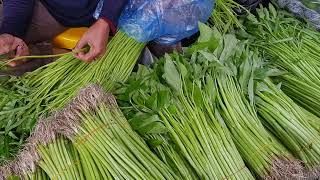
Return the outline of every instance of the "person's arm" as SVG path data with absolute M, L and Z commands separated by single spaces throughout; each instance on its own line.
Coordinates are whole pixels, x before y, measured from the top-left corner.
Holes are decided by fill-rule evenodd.
M 115 33 L 117 26 L 119 18 L 125 5 L 127 4 L 128 0 L 104 0 L 104 3 L 100 17 L 101 18 L 108 22 L 109 25 L 112 33 Z
M 109 33 L 112 32 L 113 34 L 116 32 L 117 22 L 121 14 L 122 10 L 127 2 L 127 0 L 105 0 L 99 18 L 89 29 L 82 37 L 78 43 L 74 50 L 76 53 L 76 57 L 86 62 L 91 62 L 99 56 L 105 53 L 107 44 L 108 43 Z M 88 53 L 78 52 L 87 45 L 91 46 Z
M 28 27 L 32 17 L 33 13 L 34 4 L 35 0 L 4 0 L 3 3 L 3 19 L 2 24 L 0 28 L 0 34 L 9 34 L 13 36 L 18 37 L 22 40 L 25 35 Z
M 34 0 L 3 0 L 3 19 L 2 23 L 0 27 L 0 54 L 5 54 L 15 50 L 15 57 L 20 56 L 29 55 L 29 50 L 26 44 L 23 40 L 24 37 L 32 17 L 33 13 L 34 4 Z M 12 62 L 8 65 L 14 66 L 17 65 L 17 62 Z

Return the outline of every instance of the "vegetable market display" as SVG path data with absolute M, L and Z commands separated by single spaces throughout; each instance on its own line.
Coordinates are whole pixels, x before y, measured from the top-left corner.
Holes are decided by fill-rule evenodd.
M 248 20 L 245 25 L 247 31 L 253 38 L 253 44 L 265 52 L 271 58 L 274 65 L 289 73 L 279 77 L 282 83 L 283 81 L 283 89 L 289 96 L 306 109 L 318 116 L 320 115 L 320 105 L 318 100 L 320 93 L 320 73 L 319 68 L 320 62 L 318 58 L 320 53 L 319 42 L 320 44 L 320 34 L 316 31 L 312 29 L 306 24 L 294 18 L 284 11 L 277 11 L 273 6 L 269 6 L 269 8 L 262 8 L 258 10 L 258 16 L 254 17 L 253 15 L 248 16 Z
M 306 163 L 311 169 L 319 165 L 319 155 L 320 137 L 317 131 L 309 124 L 305 115 L 301 109 L 279 89 L 273 84 L 267 81 L 265 85 L 266 90 L 257 93 L 259 98 L 257 101 L 258 111 L 265 123 L 269 130 L 275 134 L 291 151 L 294 154 Z
M 96 86 L 92 85 L 81 91 L 79 95 L 65 108 L 50 118 L 39 121 L 33 133 L 23 151 L 19 154 L 17 159 L 10 163 L 1 170 L 4 172 L 4 178 L 9 178 L 13 176 L 23 177 L 28 176 L 36 176 L 40 167 L 50 179 L 124 179 L 177 179 L 174 173 L 158 158 L 148 148 L 144 142 L 132 129 L 120 110 L 117 106 L 115 98 L 110 94 L 104 93 L 102 89 Z
M 320 72 L 318 58 L 320 54 L 319 41 L 320 34 L 305 23 L 271 5 L 267 8 L 260 7 L 256 16 L 250 14 L 240 23 L 233 11 L 238 5 L 229 0 L 225 7 L 220 0 L 216 5 L 218 9 L 209 26 L 199 23 L 200 35 L 197 42 L 180 53 L 167 54 L 151 67 L 139 65 L 136 72 L 132 72 L 138 58 L 145 45 L 136 41 L 120 31 L 108 45 L 108 52 L 98 61 L 91 64 L 86 64 L 76 60 L 71 54 L 64 56 L 53 63 L 19 78 L 0 79 L 0 118 L 2 146 L 1 153 L 0 179 L 170 179 L 320 179 L 320 123 L 319 98 Z M 229 24 L 216 19 L 234 19 Z M 216 14 L 227 9 L 226 14 Z
M 123 32 L 119 31 L 111 41 L 108 46 L 108 53 L 92 64 L 88 64 L 77 60 L 72 55 L 64 57 L 38 70 L 26 75 L 27 83 L 28 87 L 32 87 L 32 90 L 29 96 L 31 103 L 27 103 L 30 109 L 26 109 L 26 112 L 36 116 L 36 118 L 48 112 L 52 109 L 58 109 L 64 106 L 77 94 L 80 89 L 84 87 L 89 83 L 96 83 L 103 84 L 106 90 L 112 90 L 115 82 L 124 82 L 130 74 L 145 44 L 140 43 L 129 37 Z M 40 107 L 44 107 L 44 109 L 36 109 Z
M 189 111 L 179 112 L 184 108 L 180 104 L 177 109 L 171 103 L 178 103 L 180 99 L 169 100 L 166 88 L 170 88 L 177 92 L 185 92 L 187 99 L 194 96 L 198 100 L 188 100 L 187 102 L 194 102 L 192 113 L 197 114 L 197 105 L 203 109 L 203 105 L 198 105 L 205 99 L 211 99 L 208 97 L 204 98 L 198 95 L 208 89 L 212 90 L 211 94 L 215 97 L 216 105 L 221 115 L 217 115 L 227 126 L 239 151 L 249 168 L 259 177 L 281 179 L 292 174 L 291 178 L 304 176 L 304 171 L 316 171 L 319 164 L 318 147 L 319 135 L 309 122 L 318 120 L 315 117 L 311 120 L 305 112 L 280 90 L 275 92 L 281 95 L 275 95 L 266 103 L 272 103 L 268 107 L 277 103 L 281 105 L 280 98 L 284 98 L 287 105 L 273 109 L 268 109 L 267 113 L 274 114 L 281 110 L 287 117 L 281 121 L 276 117 L 265 119 L 255 111 L 263 112 L 261 100 L 256 102 L 256 98 L 267 93 L 255 88 L 259 84 L 266 83 L 267 76 L 274 76 L 283 74 L 280 70 L 268 68 L 257 68 L 255 63 L 261 63 L 256 51 L 249 51 L 244 44 L 238 41 L 234 35 L 221 35 L 215 30 L 211 31 L 206 27 L 202 27 L 202 32 L 198 43 L 185 52 L 186 56 L 171 55 L 172 57 L 167 56 L 165 62 L 161 62 L 153 67 L 153 70 L 140 69 L 137 74 L 130 78 L 126 88 L 120 89 L 118 99 L 128 102 L 123 103 L 128 115 L 134 117 L 130 121 L 133 127 L 144 128 L 156 121 L 162 120 L 164 125 L 174 131 L 167 130 L 174 138 L 179 137 L 174 130 L 184 125 L 181 120 L 174 126 L 173 122 L 166 123 L 167 116 L 174 120 L 178 120 Z M 201 79 L 212 79 L 214 83 L 207 81 L 200 87 L 194 84 L 202 84 Z M 172 111 L 163 115 L 161 108 L 167 107 Z M 138 111 L 136 116 L 126 108 L 132 104 L 132 110 Z M 157 119 L 150 118 L 155 111 L 161 116 Z M 186 83 L 184 79 L 200 78 L 191 83 Z M 139 121 L 138 118 L 149 117 L 149 122 Z M 189 57 L 190 65 L 181 60 Z M 302 160 L 308 168 L 304 170 Z M 184 89 L 191 90 L 190 96 Z M 291 143 L 299 144 L 294 148 Z M 175 59 L 174 63 L 170 62 L 173 57 Z M 184 84 L 188 84 L 188 88 L 184 88 Z M 276 86 L 269 82 L 270 87 Z M 187 134 L 188 127 L 183 132 Z M 203 41 L 204 37 L 210 41 Z M 179 97 L 179 93 L 173 96 Z M 205 87 L 212 85 L 209 89 Z M 214 34 L 214 39 L 210 35 Z M 150 115 L 140 115 L 146 113 Z M 174 116 L 179 113 L 179 117 Z M 192 115 L 188 115 L 191 120 Z M 252 137 L 248 142 L 248 137 Z M 199 145 L 199 149 L 204 146 Z M 165 105 L 166 100 L 169 104 Z M 198 52 L 193 54 L 189 52 Z
M 305 164 L 311 170 L 315 168 L 319 165 L 319 153 L 320 137 L 315 127 L 309 122 L 314 122 L 318 121 L 318 118 L 314 116 L 310 116 L 281 90 L 281 84 L 274 84 L 271 78 L 278 74 L 284 74 L 282 72 L 269 66 L 259 58 L 256 54 L 252 54 L 249 58 L 240 65 L 240 72 L 247 72 L 239 75 L 240 85 L 251 101 L 252 106 L 257 108 L 257 110 L 263 125 L 274 135 L 292 152 L 294 156 L 302 160 Z M 254 95 L 250 94 L 254 92 Z
M 144 47 L 144 43 L 140 43 L 126 35 L 125 33 L 118 31 L 114 38 L 110 42 L 108 46 L 108 52 L 98 60 L 90 64 L 85 63 L 75 58 L 72 54 L 64 56 L 56 61 L 26 75 L 17 80 L 12 85 L 15 89 L 11 88 L 7 90 L 19 95 L 11 101 L 4 102 L 4 107 L 0 108 L 0 113 L 4 119 L 2 127 L 6 128 L 3 135 L 0 136 L 7 139 L 13 136 L 18 136 L 11 143 L 19 143 L 20 138 L 19 136 L 30 133 L 39 118 L 48 116 L 51 112 L 62 108 L 78 93 L 80 89 L 88 85 L 88 83 L 98 83 L 103 84 L 106 90 L 112 90 L 115 82 L 122 82 L 126 80 L 130 74 Z M 6 152 L 1 156 L 12 157 L 12 154 Z M 1 93 L 2 99 L 6 98 L 10 94 Z M 9 131 L 15 127 L 16 132 Z M 5 143 L 4 147 L 9 147 Z
M 125 92 L 133 102 L 138 103 L 134 106 L 143 110 L 148 108 L 152 115 L 159 116 L 159 120 L 167 130 L 167 132 L 172 141 L 173 145 L 177 147 L 184 157 L 194 169 L 200 178 L 209 179 L 223 179 L 227 178 L 236 179 L 253 179 L 253 177 L 246 167 L 231 138 L 230 134 L 225 125 L 220 122 L 216 116 L 216 110 L 211 91 L 213 81 L 206 86 L 206 81 L 202 82 L 202 76 L 197 77 L 195 73 L 202 73 L 196 71 L 192 73 L 192 66 L 185 62 L 188 59 L 183 59 L 183 57 L 176 54 L 171 57 L 176 59 L 173 61 L 170 56 L 166 56 L 164 63 L 157 66 L 154 72 L 148 75 L 140 77 L 141 79 L 128 84 Z M 136 124 L 139 123 L 137 117 L 129 122 Z M 163 76 L 166 83 L 163 84 L 159 82 Z M 137 87 L 137 82 L 141 82 Z M 139 100 L 134 98 L 139 96 Z M 142 123 L 148 123 L 147 121 Z
M 246 53 L 242 54 L 241 49 L 239 55 L 231 53 L 236 53 L 237 49 L 236 47 L 242 47 L 231 37 L 226 36 L 223 40 L 225 47 L 225 49 L 217 53 L 220 66 L 228 66 L 221 69 L 212 68 L 212 76 L 216 78 L 216 88 L 219 94 L 218 96 L 218 100 L 221 110 L 222 116 L 224 119 L 233 136 L 232 136 L 242 156 L 246 162 L 260 177 L 273 176 L 273 174 L 281 174 L 285 167 L 289 172 L 295 169 L 296 163 L 284 146 L 280 143 L 264 128 L 257 115 L 254 109 L 250 106 L 249 101 L 245 99 L 244 94 L 238 84 L 236 77 L 238 75 L 236 69 L 231 69 L 236 67 L 232 67 L 230 60 L 237 61 L 239 57 L 250 58 L 250 55 Z M 234 45 L 232 49 L 228 49 L 232 44 Z
M 111 174 L 103 176 L 104 177 L 112 176 L 127 179 L 141 179 L 145 178 L 149 179 L 174 179 L 174 175 L 148 148 L 142 140 L 131 128 L 128 122 L 118 107 L 115 98 L 110 94 L 103 94 L 103 91 L 97 87 L 93 86 L 94 87 L 89 87 L 83 92 L 60 114 L 56 116 L 58 125 L 58 129 L 62 129 L 61 133 L 68 137 L 74 144 L 77 149 L 87 149 L 87 150 L 96 162 L 100 160 L 103 170 Z

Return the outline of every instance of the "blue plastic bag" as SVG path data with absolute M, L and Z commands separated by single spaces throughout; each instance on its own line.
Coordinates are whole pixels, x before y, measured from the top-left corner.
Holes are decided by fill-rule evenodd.
M 130 36 L 141 42 L 145 42 L 154 41 L 161 44 L 175 44 L 183 39 L 192 35 L 198 31 L 198 22 L 206 22 L 210 16 L 212 12 L 214 4 L 214 0 L 129 0 L 129 1 L 122 14 L 119 21 L 119 27 Z

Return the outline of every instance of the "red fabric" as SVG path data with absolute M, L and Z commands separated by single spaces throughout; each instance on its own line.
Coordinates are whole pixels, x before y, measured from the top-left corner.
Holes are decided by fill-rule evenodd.
M 110 28 L 112 36 L 113 35 L 115 35 L 117 29 L 113 22 L 110 20 L 104 17 L 99 18 L 102 19 L 107 23 L 108 23 L 108 24 Z

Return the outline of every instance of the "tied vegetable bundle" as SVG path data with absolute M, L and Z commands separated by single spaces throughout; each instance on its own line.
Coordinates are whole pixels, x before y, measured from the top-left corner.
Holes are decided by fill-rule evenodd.
M 248 166 L 258 176 L 262 178 L 275 178 L 281 179 L 288 176 L 292 177 L 302 174 L 302 168 L 300 164 L 275 137 L 266 130 L 258 117 L 255 108 L 251 106 L 250 102 L 247 98 L 246 92 L 240 86 L 242 80 L 238 78 L 244 73 L 249 73 L 246 71 L 242 72 L 238 67 L 243 62 L 253 57 L 253 53 L 245 48 L 245 44 L 236 39 L 234 35 L 230 34 L 222 35 L 215 30 L 205 29 L 211 33 L 211 37 L 214 41 L 215 48 L 202 49 L 199 54 L 198 61 L 194 62 L 202 66 L 207 67 L 206 74 L 214 79 L 214 89 L 217 96 L 218 108 L 225 122 L 231 133 L 233 139 L 242 157 Z M 249 99 L 253 99 L 253 92 L 250 93 Z M 202 48 L 201 44 L 192 48 Z M 253 86 L 252 78 L 248 85 Z
M 163 123 L 157 113 L 153 112 L 149 112 L 149 110 L 137 111 L 138 109 L 133 107 L 130 98 L 133 102 L 141 104 L 143 107 L 147 106 L 151 106 L 157 109 L 164 105 L 166 103 L 168 92 L 164 90 L 158 93 L 154 92 L 154 96 L 145 102 L 145 98 L 141 98 L 140 94 L 137 90 L 143 87 L 146 88 L 150 86 L 161 89 L 165 87 L 158 87 L 159 83 L 150 78 L 153 71 L 145 66 L 141 65 L 138 69 L 138 71 L 133 73 L 129 78 L 125 85 L 120 85 L 119 89 L 116 91 L 117 99 L 124 114 L 128 117 L 128 121 L 133 129 L 135 131 L 145 140 L 154 153 L 180 177 L 184 179 L 198 179 L 199 177 L 195 172 L 194 168 L 190 165 L 185 157 L 181 153 L 181 151 L 168 134 L 168 130 Z M 139 109 L 143 108 L 139 106 Z
M 151 151 L 141 138 L 132 130 L 129 124 L 120 111 L 113 96 L 104 92 L 100 86 L 92 85 L 85 89 L 65 108 L 49 118 L 38 122 L 35 129 L 24 148 L 19 154 L 17 158 L 0 168 L 0 179 L 16 178 L 27 179 L 80 179 L 178 179 L 175 173 L 169 168 L 158 158 Z M 62 134 L 67 135 L 66 139 Z M 69 137 L 72 141 L 67 140 Z
M 303 110 L 305 115 L 306 115 L 306 118 L 309 123 L 310 124 L 312 124 L 310 125 L 320 133 L 320 118 L 316 116 L 308 111 L 304 110 L 306 109 L 301 109 Z
M 287 147 L 294 156 L 302 161 L 307 168 L 306 171 L 313 171 L 317 169 L 320 164 L 320 137 L 318 133 L 310 123 L 312 121 L 317 121 L 320 119 L 316 117 L 308 117 L 307 112 L 302 109 L 281 90 L 281 83 L 276 85 L 269 79 L 283 74 L 283 72 L 277 69 L 271 68 L 267 65 L 270 65 L 257 55 L 257 53 L 252 53 L 243 61 L 237 65 L 236 65 L 240 72 L 238 77 L 240 84 L 240 86 L 246 94 L 251 103 L 252 107 L 256 108 L 261 118 L 260 118 L 264 126 Z
M 115 82 L 122 82 L 126 80 L 130 74 L 141 52 L 144 47 L 144 43 L 140 43 L 126 35 L 125 33 L 118 31 L 108 45 L 108 52 L 94 63 L 90 64 L 85 63 L 78 60 L 72 55 L 63 57 L 55 62 L 50 64 L 27 75 L 24 78 L 28 80 L 27 85 L 32 88 L 30 95 L 30 101 L 27 105 L 25 116 L 31 115 L 31 117 L 37 118 L 41 115 L 47 114 L 49 112 L 53 109 L 59 109 L 63 107 L 78 93 L 80 89 L 88 85 L 88 83 L 100 83 L 108 91 L 113 89 Z
M 50 179 L 47 175 L 41 168 L 37 167 L 36 166 L 36 170 L 32 173 L 29 172 L 28 174 L 23 176 L 23 179 L 28 180 L 50 180 Z M 3 180 L 11 180 L 20 179 L 20 177 L 19 176 L 14 174 L 13 172 L 16 172 L 12 169 L 9 169 L 13 167 L 13 166 L 8 165 L 7 167 L 4 167 L 0 169 L 0 179 Z
M 278 11 L 270 4 L 269 9 L 265 8 L 258 9 L 258 16 L 249 15 L 245 24 L 246 30 L 250 35 L 245 37 L 251 39 L 253 45 L 269 56 L 270 63 L 276 67 L 288 72 L 279 78 L 283 84 L 282 88 L 285 93 L 304 108 L 318 116 L 320 116 L 320 104 L 319 100 L 320 96 L 320 63 L 319 59 L 320 51 L 319 45 L 320 41 L 320 33 L 311 28 L 306 24 L 294 18 L 283 11 Z
M 154 71 L 147 75 L 133 79 L 126 84 L 127 88 L 118 96 L 120 100 L 130 99 L 126 101 L 133 103 L 132 109 L 137 110 L 141 113 L 155 113 L 160 116 L 160 120 L 168 130 L 168 134 L 172 141 L 182 151 L 184 156 L 192 166 L 200 177 L 207 178 L 240 178 L 249 179 L 253 177 L 246 170 L 241 168 L 241 158 L 238 154 L 230 134 L 223 120 L 216 109 L 217 95 L 215 85 L 215 78 L 208 73 L 208 68 L 212 68 L 216 65 L 209 63 L 215 59 L 208 60 L 206 57 L 214 57 L 203 51 L 206 49 L 212 49 L 221 48 L 218 41 L 212 37 L 213 32 L 209 28 L 201 25 L 201 33 L 200 42 L 188 50 L 185 56 L 177 55 L 167 56 L 164 62 L 162 61 L 153 67 Z M 265 163 L 267 164 L 264 171 L 271 170 L 272 158 L 268 157 L 275 152 L 285 156 L 287 152 L 280 144 L 276 144 L 284 153 L 275 151 L 261 158 L 266 158 Z M 249 141 L 245 138 L 243 146 L 246 147 Z M 224 152 L 228 155 L 223 158 L 219 155 Z M 255 166 L 257 170 L 260 166 L 253 163 L 248 165 Z M 259 130 L 265 131 L 261 125 Z M 231 168 L 232 160 L 235 164 Z M 226 168 L 226 163 L 230 168 Z M 124 94 L 128 94 L 126 98 Z M 145 122 L 140 123 L 145 125 Z M 278 156 L 274 155 L 275 159 Z M 135 121 L 135 124 L 139 122 Z M 260 175 L 265 176 L 266 174 Z
M 95 179 L 100 177 L 100 179 L 108 179 L 112 178 L 121 179 L 173 179 L 177 178 L 172 170 L 165 165 L 162 161 L 153 154 L 143 140 L 132 129 L 120 110 L 115 99 L 111 94 L 107 94 L 99 87 L 92 85 L 84 90 L 62 111 L 56 115 L 57 125 L 57 131 L 69 138 L 73 143 L 74 147 L 79 151 L 81 157 L 91 157 L 93 161 L 98 167 L 99 171 L 92 170 L 90 173 L 90 162 L 84 162 L 86 167 L 89 167 L 86 177 Z
M 2 153 L 4 159 L 12 156 L 18 148 L 16 144 L 21 144 L 25 138 L 25 134 L 29 134 L 31 130 L 41 116 L 45 116 L 50 115 L 51 111 L 59 110 L 63 107 L 78 93 L 80 89 L 88 85 L 88 83 L 99 83 L 103 85 L 104 89 L 109 90 L 113 90 L 115 82 L 124 82 L 130 74 L 140 54 L 144 47 L 144 43 L 140 43 L 125 34 L 120 30 L 108 44 L 107 53 L 96 61 L 90 64 L 85 63 L 77 59 L 71 54 L 62 57 L 56 61 L 28 74 L 17 80 L 12 86 L 16 87 L 15 94 L 20 93 L 19 97 L 15 98 L 10 102 L 9 107 L 0 109 L 1 118 L 4 118 L 3 124 L 0 128 L 5 128 L 6 132 L 15 131 L 20 133 L 12 135 L 6 133 L 0 137 L 6 139 L 13 137 L 11 149 L 14 150 L 10 153 L 6 152 Z M 9 147 L 7 142 L 3 147 L 5 149 Z
M 1 174 L 3 179 L 18 177 L 21 179 L 59 179 L 75 179 L 84 180 L 83 172 L 78 153 L 69 141 L 68 141 L 63 137 L 54 132 L 53 122 L 52 119 L 46 119 L 38 122 L 38 123 L 32 135 L 28 138 L 27 143 L 22 151 L 18 154 L 17 158 L 11 161 L 3 166 Z
M 124 91 L 128 96 L 126 97 L 122 94 L 119 95 L 122 100 L 126 100 L 133 103 L 133 108 L 139 109 L 140 113 L 152 114 L 159 117 L 156 122 L 149 119 L 142 120 L 130 119 L 130 123 L 134 126 L 138 126 L 138 124 L 151 125 L 152 123 L 155 128 L 160 122 L 167 129 L 169 138 L 172 146 L 176 147 L 182 154 L 184 158 L 193 168 L 200 178 L 207 179 L 222 179 L 226 178 L 233 179 L 254 179 L 248 170 L 245 165 L 235 146 L 229 133 L 223 122 L 220 121 L 216 115 L 214 103 L 210 97 L 211 93 L 212 83 L 207 87 L 200 88 L 204 85 L 199 76 L 198 82 L 192 79 L 192 67 L 184 67 L 189 64 L 185 61 L 178 61 L 183 56 L 173 55 L 173 57 L 166 56 L 165 61 L 160 64 L 155 68 L 158 70 L 151 72 L 146 76 L 137 77 L 135 81 L 128 82 Z M 201 91 L 206 89 L 210 92 Z M 162 79 L 165 82 L 161 83 Z M 189 72 L 190 74 L 183 74 Z
M 298 105 L 297 105 L 288 97 L 275 85 L 269 81 L 265 81 L 263 89 L 256 93 L 259 98 L 258 98 L 256 102 L 258 109 L 258 111 L 262 118 L 265 125 L 282 143 L 286 145 L 295 156 L 300 159 L 305 163 L 309 170 L 317 169 L 320 165 L 320 136 L 318 132 L 312 126 L 308 121 L 306 115 Z
M 194 169 L 188 162 L 181 153 L 178 147 L 176 147 L 173 142 L 172 143 L 170 137 L 163 135 L 155 134 L 154 131 L 150 136 L 150 133 L 147 137 L 145 136 L 144 135 L 146 142 L 147 140 L 148 144 L 159 158 L 169 167 L 174 171 L 177 176 L 182 178 L 183 179 L 198 179 L 199 177 L 196 173 Z M 144 119 L 141 120 L 144 121 Z

